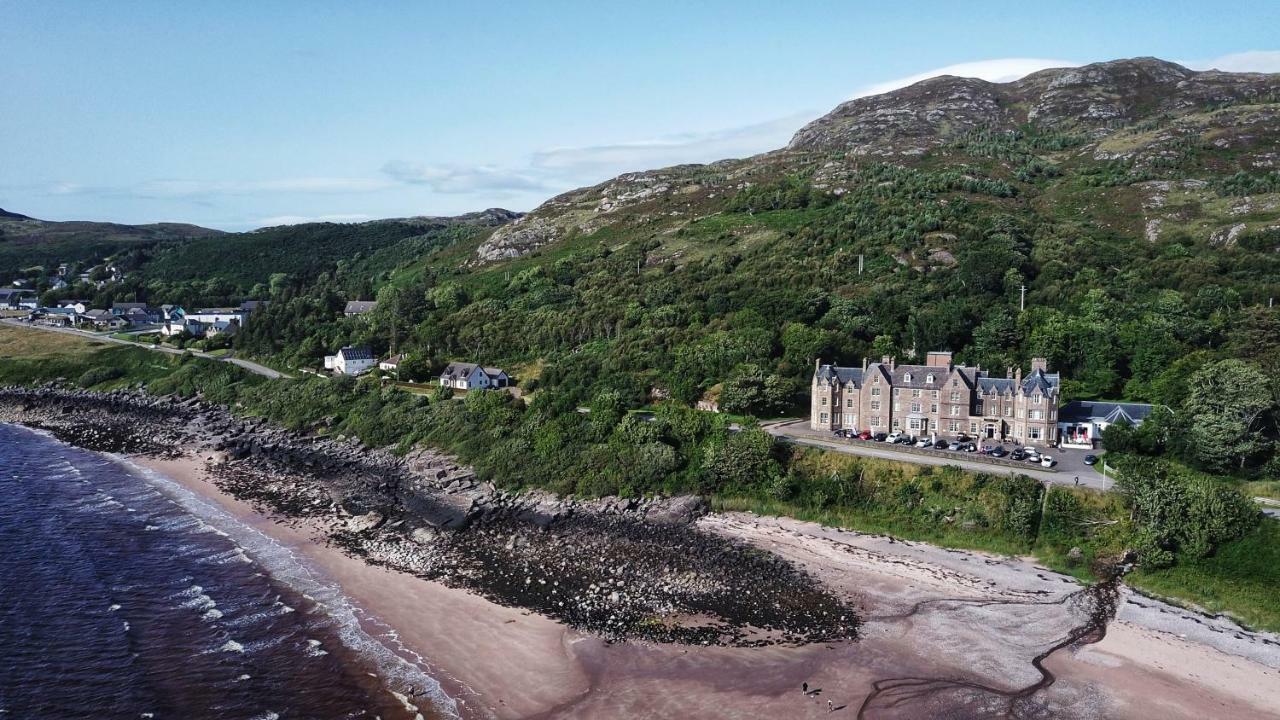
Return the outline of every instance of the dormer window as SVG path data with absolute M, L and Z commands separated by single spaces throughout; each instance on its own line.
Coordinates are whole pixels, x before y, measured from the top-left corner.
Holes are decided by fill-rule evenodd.
M 926 384 L 933 384 L 935 380 L 935 378 L 933 374 L 928 374 L 925 380 Z
M 912 376 L 909 372 L 905 374 L 904 375 L 904 383 L 908 383 L 912 382 Z
M 1038 393 L 1033 396 L 1033 402 L 1036 404 L 1041 404 L 1042 402 L 1042 395 Z

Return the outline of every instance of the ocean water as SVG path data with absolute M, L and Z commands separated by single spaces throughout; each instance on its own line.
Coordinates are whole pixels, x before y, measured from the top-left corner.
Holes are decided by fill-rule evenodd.
M 72 448 L 31 430 L 0 424 L 0 720 L 149 718 L 279 720 L 298 718 L 439 718 L 457 711 L 417 658 L 395 644 L 394 635 L 345 601 L 338 589 L 277 544 L 170 481 L 119 459 Z

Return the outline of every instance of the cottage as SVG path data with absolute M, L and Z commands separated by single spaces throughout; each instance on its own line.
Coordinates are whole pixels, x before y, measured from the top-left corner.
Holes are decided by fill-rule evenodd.
M 378 365 L 379 369 L 388 372 L 398 372 L 401 364 L 405 358 L 405 354 L 398 354 L 381 361 Z
M 844 429 L 877 432 L 903 431 L 918 436 L 938 435 L 955 436 L 962 434 L 1024 443 L 1049 444 L 1056 443 L 1060 384 L 1059 374 L 1049 372 L 1045 358 L 1033 358 L 1030 371 L 1024 378 L 1021 368 L 1008 370 L 1004 378 L 992 377 L 981 368 L 954 364 L 950 352 L 929 352 L 924 365 L 900 365 L 890 356 L 877 363 L 864 360 L 861 368 L 824 365 L 816 361 L 811 390 L 811 428 L 826 430 Z
M 1063 447 L 1092 448 L 1100 441 L 1103 431 L 1111 424 L 1123 422 L 1135 427 L 1141 424 L 1152 413 L 1154 406 L 1149 404 L 1114 402 L 1084 401 L 1072 401 L 1063 406 L 1058 417 L 1058 428 Z
M 0 309 L 8 309 L 12 310 L 27 309 L 35 309 L 38 305 L 34 292 L 28 289 L 18 288 L 0 288 Z
M 335 374 L 358 375 L 369 370 L 375 365 L 376 361 L 369 347 L 357 347 L 347 346 L 340 349 L 336 355 L 325 357 L 325 369 L 332 370 Z
M 462 390 L 483 389 L 493 389 L 509 387 L 511 383 L 510 377 L 500 368 L 487 368 L 471 363 L 450 363 L 439 377 L 439 384 L 443 387 L 449 387 Z
M 141 310 L 146 311 L 147 307 L 146 303 L 134 302 L 117 302 L 112 305 L 111 312 L 116 315 L 122 317 L 127 315 L 130 310 Z
M 347 317 L 353 317 L 365 314 L 371 312 L 377 308 L 377 301 L 348 301 L 344 309 L 344 315 Z
M 100 330 L 116 330 L 125 327 L 126 323 L 125 319 L 112 313 L 111 311 L 103 309 L 91 309 L 83 313 L 77 315 L 77 324 Z
M 69 299 L 58 302 L 58 307 L 65 309 L 72 309 L 78 314 L 84 313 L 90 308 L 88 300 Z
M 186 319 L 208 324 L 234 321 L 241 326 L 245 324 L 249 316 L 249 312 L 238 308 L 206 308 L 184 313 Z
M 55 327 L 67 327 L 73 325 L 76 319 L 77 311 L 72 308 L 58 308 L 38 308 L 31 313 L 31 318 L 33 322 L 43 325 Z

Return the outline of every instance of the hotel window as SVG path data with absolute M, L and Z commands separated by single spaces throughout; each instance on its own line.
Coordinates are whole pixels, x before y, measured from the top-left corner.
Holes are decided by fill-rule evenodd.
M 846 427 L 853 427 L 856 423 L 856 417 L 854 414 L 846 413 L 844 423 Z
M 1033 440 L 1040 440 L 1040 429 L 1032 427 L 1029 431 L 1029 438 Z
M 959 428 L 959 423 L 956 421 L 950 421 L 948 425 L 949 432 L 958 432 Z
M 1043 411 L 1037 410 L 1031 410 L 1029 413 L 1029 418 L 1033 420 L 1042 420 Z
M 828 403 L 828 399 L 826 397 L 822 397 L 821 400 L 821 405 L 825 407 Z
M 879 401 L 872 401 L 870 409 L 873 411 L 879 411 L 881 405 Z
M 1037 394 L 1033 396 L 1033 402 L 1036 404 L 1041 404 L 1042 400 L 1042 396 L 1039 394 Z
M 920 398 L 922 393 L 922 391 L 918 389 L 913 389 L 912 392 L 912 397 L 915 398 Z
M 960 401 L 960 394 L 957 390 L 950 393 L 950 399 L 952 402 L 956 402 Z
M 893 409 L 895 412 L 900 411 L 900 403 L 895 401 L 893 404 Z
M 932 391 L 931 392 L 931 397 L 935 400 L 939 398 L 939 392 L 938 390 L 934 390 Z
M 898 418 L 894 418 L 892 422 L 892 427 L 896 429 L 900 427 L 900 419 Z
M 879 387 L 873 387 L 871 390 L 871 395 L 874 397 L 881 395 Z
M 975 414 L 981 415 L 983 411 L 983 405 L 981 401 L 975 403 Z
M 920 430 L 921 428 L 920 420 L 917 418 L 909 420 L 910 429 L 915 430 Z
M 951 415 L 957 417 L 960 415 L 961 407 L 954 404 L 951 408 Z
M 901 388 L 894 388 L 893 393 L 894 396 L 900 396 L 901 394 Z
M 852 398 L 847 398 L 846 401 L 846 408 L 853 408 L 854 406 L 854 399 Z
M 911 412 L 915 413 L 919 413 L 921 411 L 921 407 L 920 403 L 914 403 L 914 401 L 911 405 Z
M 827 423 L 828 421 L 828 415 L 826 412 L 822 412 L 821 414 L 820 412 L 820 422 L 823 423 Z
M 881 422 L 879 416 L 871 418 L 871 427 L 876 428 L 881 427 Z
M 976 422 L 971 421 L 969 424 L 969 432 L 972 434 L 976 434 L 978 430 Z
M 1005 405 L 1005 417 L 1013 417 L 1013 407 L 1010 405 Z

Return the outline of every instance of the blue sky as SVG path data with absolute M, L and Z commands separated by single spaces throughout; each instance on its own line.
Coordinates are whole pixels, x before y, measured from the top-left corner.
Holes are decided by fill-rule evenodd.
M 380 217 L 451 214 L 497 206 L 526 211 L 557 192 L 607 179 L 621 172 L 745 155 L 782 146 L 799 126 L 849 98 L 944 71 L 1002 81 L 1044 67 L 1150 54 L 1200 67 L 1280 72 L 1280 2 L 1235 2 L 1227 13 L 1208 2 L 1047 3 L 867 2 L 500 3 L 426 2 L 19 2 L 0 0 L 0 207 L 46 219 L 94 219 L 124 222 L 181 221 L 234 230 L 315 219 L 351 221 Z

